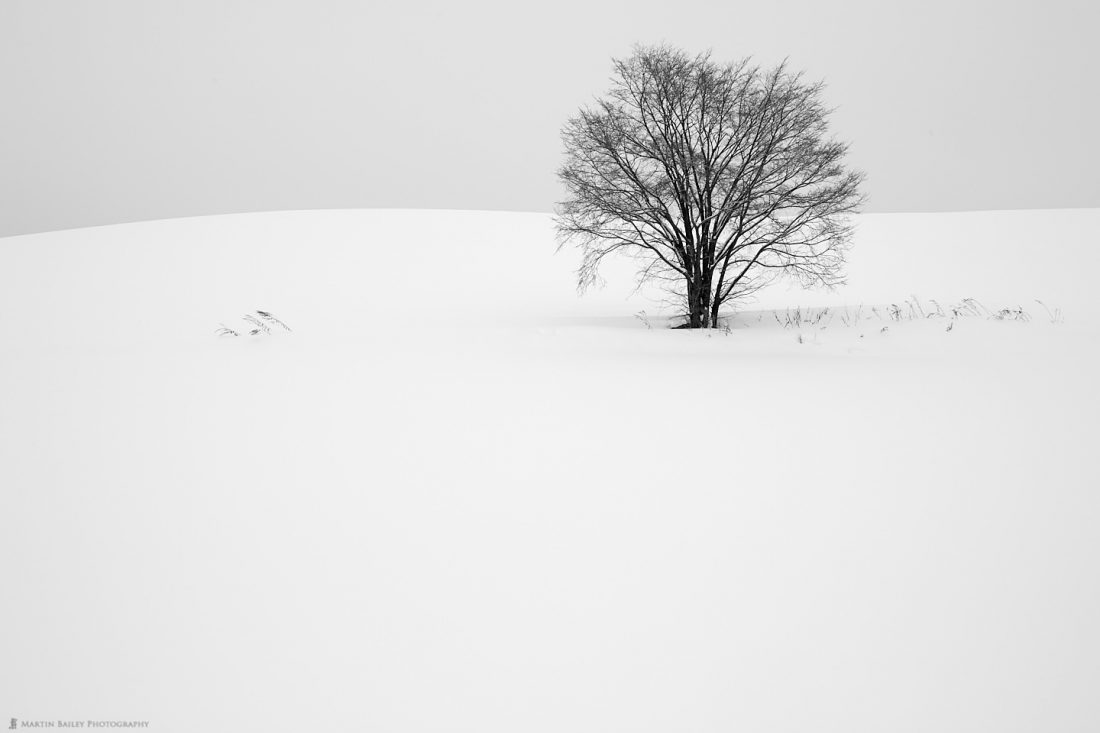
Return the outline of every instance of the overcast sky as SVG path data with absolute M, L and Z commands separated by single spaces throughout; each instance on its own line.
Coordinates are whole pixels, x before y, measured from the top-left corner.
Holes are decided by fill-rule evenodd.
M 633 43 L 667 42 L 693 52 L 710 48 L 720 60 L 750 56 L 767 65 L 788 57 L 792 65 L 827 81 L 835 134 L 852 143 L 851 162 L 868 173 L 869 212 L 1100 206 L 1100 123 L 1098 3 L 1079 0 L 1034 2 L 806 0 L 743 3 L 729 0 L 564 0 L 531 4 L 511 0 L 392 2 L 383 0 L 0 0 L 0 235 L 178 216 L 278 209 L 385 207 L 550 210 L 562 194 L 554 174 L 562 155 L 558 131 L 566 118 L 608 87 L 611 57 L 628 55 Z

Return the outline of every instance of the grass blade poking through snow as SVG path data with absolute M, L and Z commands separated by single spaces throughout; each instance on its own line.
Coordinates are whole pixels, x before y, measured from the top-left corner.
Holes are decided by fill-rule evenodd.
M 263 335 L 272 335 L 272 324 L 276 325 L 288 332 L 293 331 L 287 324 L 269 312 L 261 310 L 257 310 L 254 315 L 250 313 L 241 317 L 247 325 L 248 334 L 252 336 Z M 216 333 L 220 336 L 240 336 L 241 332 L 222 323 Z

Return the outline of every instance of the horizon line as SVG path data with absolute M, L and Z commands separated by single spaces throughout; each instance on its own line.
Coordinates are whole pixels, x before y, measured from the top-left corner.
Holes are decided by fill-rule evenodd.
M 553 211 L 538 211 L 515 209 L 488 209 L 432 207 L 428 208 L 414 207 L 338 207 L 279 209 L 262 209 L 185 215 L 146 219 L 135 219 L 84 226 L 37 230 L 0 235 L 0 240 L 22 237 L 118 226 L 125 226 L 205 218 L 275 214 L 326 212 L 401 212 L 478 213 L 553 216 Z M 1007 208 L 957 209 L 882 211 L 858 212 L 856 216 L 944 215 L 1031 212 L 1074 211 L 1085 211 L 1100 210 L 1100 206 L 1069 206 L 1063 207 Z

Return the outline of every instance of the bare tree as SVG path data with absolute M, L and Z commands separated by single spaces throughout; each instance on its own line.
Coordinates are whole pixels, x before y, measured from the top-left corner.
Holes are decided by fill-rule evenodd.
M 621 251 L 640 259 L 639 281 L 662 280 L 683 304 L 690 328 L 717 327 L 720 307 L 755 291 L 779 275 L 792 275 L 805 286 L 839 284 L 851 230 L 849 215 L 860 206 L 862 173 L 844 169 L 847 145 L 827 138 L 828 111 L 821 102 L 822 83 L 808 83 L 782 65 L 765 71 L 745 60 L 723 65 L 712 61 L 709 53 L 693 57 L 670 47 L 638 47 L 629 59 L 613 61 L 616 75 L 608 95 L 569 120 L 562 133 L 567 159 L 558 174 L 569 195 L 558 207 L 557 226 L 561 241 L 578 243 L 584 253 L 578 281 L 582 290 L 594 282 L 605 256 Z

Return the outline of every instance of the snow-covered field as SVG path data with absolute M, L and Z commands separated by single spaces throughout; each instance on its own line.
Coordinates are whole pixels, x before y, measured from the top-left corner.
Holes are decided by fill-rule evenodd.
M 608 272 L 609 287 L 578 299 L 573 286 L 574 252 L 556 252 L 549 216 L 482 212 L 334 211 L 213 216 L 0 239 L 0 715 L 27 720 L 148 720 L 155 731 L 768 732 L 1090 731 L 1100 729 L 1100 478 L 1097 462 L 1100 302 L 1091 281 L 1100 268 L 1100 210 L 863 216 L 851 258 L 849 286 L 833 294 L 774 288 L 731 320 L 728 332 L 671 331 L 654 303 L 632 296 L 628 263 Z M 259 308 L 276 314 L 294 332 L 218 338 L 215 329 Z M 1028 321 L 949 315 L 967 297 L 990 311 L 1022 308 Z

